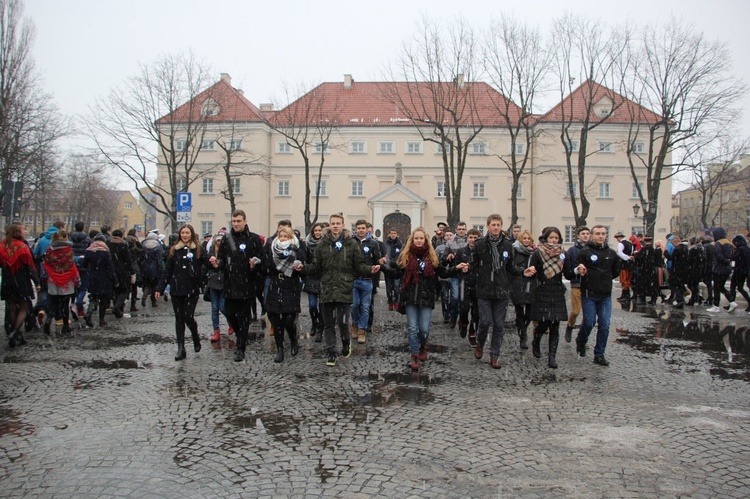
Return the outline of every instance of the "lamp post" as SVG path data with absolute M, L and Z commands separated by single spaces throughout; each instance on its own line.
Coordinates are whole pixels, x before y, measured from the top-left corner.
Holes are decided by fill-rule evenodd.
M 639 211 L 641 207 L 640 205 L 636 203 L 632 207 L 634 214 L 634 215 L 637 219 Z M 646 228 L 646 210 L 644 209 L 642 221 L 643 221 L 643 226 L 644 234 L 645 236 Z

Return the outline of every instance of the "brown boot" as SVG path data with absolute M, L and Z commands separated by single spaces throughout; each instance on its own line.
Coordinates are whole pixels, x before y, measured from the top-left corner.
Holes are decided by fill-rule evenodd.
M 419 359 L 419 355 L 417 354 L 412 354 L 411 357 L 411 369 L 417 371 L 415 370 L 419 370 L 420 366 Z

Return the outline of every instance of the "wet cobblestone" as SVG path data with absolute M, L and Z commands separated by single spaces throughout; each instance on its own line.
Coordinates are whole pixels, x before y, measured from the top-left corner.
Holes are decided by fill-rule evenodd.
M 258 334 L 243 363 L 232 362 L 232 337 L 212 346 L 205 338 L 201 352 L 175 363 L 171 306 L 147 309 L 106 329 L 77 330 L 74 337 L 48 339 L 39 332 L 28 333 L 29 345 L 11 351 L 0 345 L 0 476 L 4 496 L 193 497 L 362 497 L 639 496 L 750 497 L 750 368 L 748 339 L 750 316 L 739 311 L 711 318 L 702 307 L 674 313 L 666 305 L 632 311 L 614 310 L 608 355 L 612 365 L 605 369 L 575 354 L 574 344 L 561 341 L 556 371 L 519 348 L 517 339 L 509 329 L 501 356 L 502 370 L 490 370 L 488 360 L 476 361 L 467 341 L 439 321 L 439 305 L 433 317 L 432 352 L 418 375 L 409 371 L 403 316 L 386 310 L 383 295 L 376 295 L 375 331 L 334 368 L 327 368 L 320 344 L 303 337 L 300 354 L 274 365 L 272 338 Z M 200 302 L 198 322 L 207 337 L 209 330 L 208 304 Z M 301 331 L 309 331 L 309 318 L 300 316 Z

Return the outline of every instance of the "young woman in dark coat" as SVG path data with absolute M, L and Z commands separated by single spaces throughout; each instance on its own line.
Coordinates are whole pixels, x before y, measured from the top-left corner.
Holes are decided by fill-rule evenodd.
M 105 314 L 113 294 L 113 290 L 117 287 L 118 278 L 115 272 L 112 257 L 104 235 L 100 234 L 96 236 L 94 240 L 85 253 L 82 267 L 89 272 L 89 292 L 90 296 L 88 308 L 85 317 L 85 322 L 88 327 L 94 327 L 92 317 L 95 310 L 99 310 L 99 326 L 106 326 Z
M 201 287 L 204 274 L 202 267 L 210 268 L 208 256 L 201 246 L 197 235 L 191 225 L 187 224 L 181 227 L 179 231 L 179 240 L 170 248 L 165 268 L 160 282 L 154 295 L 157 300 L 169 284 L 175 318 L 176 337 L 178 346 L 178 350 L 175 356 L 176 361 L 186 359 L 185 340 L 185 332 L 186 326 L 190 329 L 195 353 L 200 352 L 201 346 L 197 323 L 194 318 L 195 309 L 199 298 L 202 294 Z
M 117 277 L 117 284 L 114 291 L 115 295 L 113 307 L 113 313 L 118 320 L 124 316 L 124 305 L 130 292 L 131 286 L 135 281 L 135 272 L 132 263 L 130 249 L 127 241 L 123 240 L 124 235 L 122 229 L 117 229 L 112 232 L 112 235 L 107 243 L 109 248 Z
M 17 224 L 12 224 L 7 229 L 5 238 L 0 245 L 0 264 L 2 268 L 2 281 L 0 285 L 0 298 L 6 302 L 7 320 L 5 324 L 9 324 L 8 336 L 9 348 L 26 343 L 22 329 L 30 307 L 30 302 L 34 297 L 34 288 L 38 293 L 41 288 L 31 252 L 23 237 L 23 228 Z
M 533 355 L 537 358 L 541 357 L 540 346 L 542 335 L 549 330 L 548 366 L 553 369 L 558 367 L 556 360 L 556 355 L 559 339 L 559 329 L 560 321 L 566 321 L 568 316 L 565 297 L 566 289 L 562 279 L 565 254 L 562 247 L 562 236 L 560 230 L 555 227 L 547 227 L 543 231 L 538 248 L 531 256 L 530 268 L 537 278 L 538 284 L 530 312 L 530 320 L 537 322 L 532 343 Z
M 536 277 L 512 276 L 510 296 L 515 309 L 516 321 L 516 326 L 520 341 L 520 349 L 528 349 L 527 338 L 527 330 L 531 320 L 529 315 L 531 304 L 533 303 L 536 287 Z M 531 257 L 535 249 L 533 245 L 533 238 L 530 232 L 526 230 L 520 233 L 518 237 L 513 243 L 513 260 L 515 265 L 524 270 L 530 266 Z
M 636 277 L 634 281 L 634 289 L 636 297 L 636 303 L 645 304 L 646 297 L 649 297 L 649 304 L 654 305 L 660 293 L 660 289 L 658 283 L 658 271 L 663 261 L 661 250 L 653 246 L 653 238 L 645 235 L 642 249 L 636 253 L 634 261 L 635 261 Z
M 308 308 L 312 324 L 311 336 L 315 336 L 315 342 L 322 342 L 324 329 L 322 309 L 322 306 L 319 300 L 321 289 L 320 277 L 317 275 L 304 277 L 304 290 L 308 296 Z M 314 257 L 318 244 L 322 241 L 322 236 L 324 227 L 323 223 L 317 223 L 313 225 L 310 233 L 307 237 L 305 243 L 305 251 L 306 261 L 311 261 Z
M 300 242 L 290 227 L 281 227 L 273 241 L 270 247 L 269 278 L 269 285 L 266 297 L 266 309 L 268 317 L 275 332 L 274 337 L 277 349 L 274 362 L 279 363 L 284 361 L 284 332 L 288 332 L 291 348 L 291 355 L 296 356 L 299 350 L 298 344 L 296 320 L 300 311 L 301 283 L 299 273 L 293 270 L 296 265 L 306 263 L 305 249 L 300 247 Z

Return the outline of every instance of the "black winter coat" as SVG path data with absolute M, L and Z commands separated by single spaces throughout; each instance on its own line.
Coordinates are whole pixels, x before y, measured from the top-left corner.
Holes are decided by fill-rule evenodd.
M 476 274 L 476 269 L 474 263 L 474 254 L 471 248 L 468 245 L 461 248 L 457 251 L 456 256 L 452 262 L 456 264 L 465 263 L 469 264 L 469 272 L 459 272 L 458 277 L 463 281 L 465 290 L 472 290 L 472 293 L 476 288 L 477 279 Z
M 143 252 L 141 253 L 140 264 L 142 279 L 149 283 L 154 282 L 160 281 L 163 270 L 163 257 L 164 249 L 160 242 L 154 239 L 148 239 L 142 243 Z
M 587 246 L 581 249 L 578 255 L 576 265 L 583 263 L 587 269 L 587 274 L 581 278 L 581 289 L 582 297 L 603 298 L 611 296 L 613 284 L 612 280 L 619 276 L 620 268 L 619 264 L 620 258 L 613 249 L 609 248 L 606 243 L 602 246 L 598 246 L 591 240 Z
M 535 298 L 537 283 L 537 277 L 531 277 L 529 278 L 522 275 L 518 276 L 511 276 L 511 288 L 510 293 L 511 299 L 514 305 L 527 305 L 532 303 Z M 518 251 L 514 247 L 513 256 L 513 262 L 520 269 L 524 270 L 530 266 L 532 257 L 534 252 L 527 255 Z
M 690 272 L 689 250 L 686 244 L 681 243 L 676 245 L 672 253 L 667 255 L 667 259 L 672 261 L 672 266 L 669 278 L 671 286 L 682 286 L 689 284 Z
M 316 295 L 320 294 L 321 290 L 320 278 L 319 275 L 308 275 L 303 278 L 304 282 L 304 286 L 303 290 L 307 293 Z M 314 255 L 318 244 L 322 239 L 315 240 L 312 236 L 308 236 L 306 240 L 305 251 L 305 261 L 310 262 L 314 259 Z
M 165 268 L 156 290 L 162 294 L 169 283 L 171 296 L 193 296 L 201 294 L 204 273 L 202 267 L 209 267 L 208 255 L 200 248 L 200 256 L 195 245 L 191 248 L 180 241 L 173 247 L 174 252 L 168 256 Z
M 493 271 L 492 253 L 489 234 L 484 237 L 476 240 L 474 252 L 477 280 L 477 298 L 492 300 L 508 298 L 510 289 L 510 276 L 522 275 L 523 270 L 514 265 L 512 255 L 512 243 L 501 234 L 499 246 L 500 264 L 498 271 Z
M 581 277 L 573 271 L 577 265 L 577 258 L 580 251 L 585 245 L 579 241 L 565 252 L 566 257 L 563 271 L 565 278 L 569 280 L 572 288 L 580 288 Z
M 735 262 L 735 273 L 739 275 L 747 275 L 750 271 L 750 248 L 745 238 L 739 235 L 733 238 L 733 242 L 736 248 L 735 253 L 733 258 Z
M 118 276 L 116 275 L 111 252 L 103 249 L 94 251 L 89 248 L 84 255 L 83 268 L 89 272 L 89 283 L 88 292 L 93 295 L 106 296 L 112 296 L 114 288 L 118 286 Z M 127 277 L 129 286 L 129 274 Z
M 298 272 L 293 272 L 291 277 L 277 271 L 274 266 L 269 272 L 269 286 L 267 295 L 265 296 L 266 304 L 266 309 L 268 312 L 281 314 L 288 313 L 300 313 L 301 309 L 300 305 L 301 285 L 300 276 Z M 290 252 L 288 259 L 292 261 L 297 260 L 303 263 L 306 261 L 305 248 L 301 247 L 294 252 Z
M 405 289 L 402 286 L 400 293 L 399 312 L 404 313 L 406 305 L 415 305 L 421 308 L 427 308 L 434 309 L 435 301 L 439 293 L 439 278 L 446 279 L 458 275 L 460 271 L 454 268 L 450 269 L 439 264 L 435 269 L 435 274 L 431 277 L 424 277 L 421 271 L 420 272 L 417 284 Z M 403 281 L 404 270 L 395 266 L 395 264 L 388 264 L 383 268 L 386 272 Z
M 658 294 L 659 287 L 657 282 L 658 278 L 657 269 L 661 267 L 663 260 L 661 250 L 654 248 L 652 244 L 648 243 L 642 247 L 642 249 L 635 254 L 635 274 L 634 287 L 636 294 L 646 296 L 652 296 Z
M 75 257 L 79 257 L 83 256 L 90 245 L 91 245 L 92 241 L 85 233 L 81 232 L 74 232 L 70 234 L 69 238 L 72 243 L 72 247 L 73 251 Z
M 689 248 L 688 255 L 690 271 L 689 279 L 689 286 L 693 287 L 694 286 L 701 282 L 704 276 L 706 264 L 706 257 L 705 250 L 702 244 L 695 244 Z
M 129 276 L 134 275 L 129 246 L 127 242 L 121 238 L 117 237 L 112 237 L 107 243 L 111 254 L 118 283 L 116 287 L 118 291 L 124 291 L 129 290 L 131 285 Z
M 540 254 L 540 250 L 537 250 L 531 255 L 530 266 L 537 268 L 535 278 L 538 284 L 535 289 L 533 301 L 530 308 L 529 318 L 533 321 L 560 321 L 567 320 L 568 316 L 565 297 L 566 289 L 563 280 L 563 271 L 559 272 L 549 279 L 545 275 L 543 269 L 543 262 Z
M 725 238 L 714 243 L 713 265 L 712 272 L 717 275 L 730 275 L 731 271 L 731 262 L 734 251 L 734 246 Z
M 232 229 L 223 237 L 219 247 L 217 259 L 219 263 L 219 268 L 223 269 L 225 275 L 224 280 L 224 294 L 227 299 L 248 299 L 255 298 L 257 286 L 261 280 L 267 267 L 267 259 L 261 239 L 257 234 L 253 233 L 245 226 L 244 230 L 238 233 Z M 252 269 L 249 260 L 255 256 L 261 260 Z M 234 243 L 233 247 L 230 241 Z

